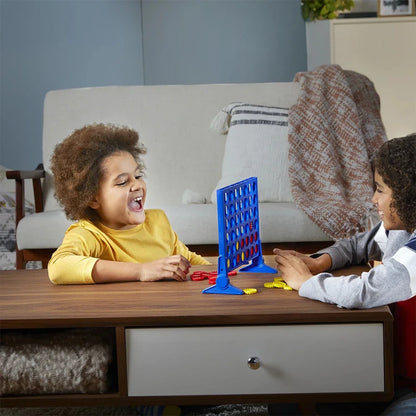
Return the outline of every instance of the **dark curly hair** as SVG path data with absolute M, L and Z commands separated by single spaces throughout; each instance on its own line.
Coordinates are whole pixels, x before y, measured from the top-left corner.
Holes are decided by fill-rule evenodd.
M 138 163 L 140 169 L 144 170 L 144 166 L 139 156 L 147 152 L 144 147 L 139 141 L 139 137 L 136 131 L 126 127 L 121 127 L 111 124 L 91 124 L 78 129 L 56 146 L 51 159 L 51 169 L 54 177 L 55 187 L 55 196 L 62 205 L 68 218 L 73 220 L 88 219 L 92 221 L 98 220 L 97 212 L 89 206 L 98 191 L 99 184 L 103 174 L 102 167 L 102 161 L 107 157 L 115 153 L 124 151 L 130 153 Z
M 416 228 L 416 132 L 405 137 L 395 138 L 384 143 L 379 149 L 375 157 L 375 168 L 387 186 L 392 189 L 392 208 L 396 209 L 398 215 L 404 224 L 407 231 L 412 233 Z

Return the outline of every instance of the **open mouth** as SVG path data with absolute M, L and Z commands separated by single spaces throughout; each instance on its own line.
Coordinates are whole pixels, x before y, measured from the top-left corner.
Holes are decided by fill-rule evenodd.
M 131 201 L 128 206 L 132 211 L 139 212 L 143 209 L 143 198 L 144 197 L 140 196 Z

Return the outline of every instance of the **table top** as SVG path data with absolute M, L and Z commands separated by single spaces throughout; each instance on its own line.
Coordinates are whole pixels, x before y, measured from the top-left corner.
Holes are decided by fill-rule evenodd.
M 182 282 L 173 281 L 113 283 L 89 285 L 53 285 L 49 280 L 46 270 L 14 270 L 12 271 L 0 271 L 0 328 L 13 328 L 83 327 L 102 326 L 195 326 L 218 325 L 250 325 L 296 323 L 379 322 L 393 320 L 388 306 L 364 310 L 348 310 L 332 305 L 300 297 L 297 292 L 274 288 L 265 288 L 263 283 L 272 281 L 276 275 L 244 272 L 230 278 L 231 284 L 241 289 L 254 287 L 259 293 L 248 295 L 203 294 L 202 290 L 209 286 L 208 280 L 198 281 L 189 280 Z M 208 266 L 193 266 L 191 272 L 197 270 L 216 270 L 216 264 Z M 348 269 L 348 274 L 361 272 L 364 268 L 357 267 Z M 345 274 L 345 270 L 340 270 L 338 274 Z

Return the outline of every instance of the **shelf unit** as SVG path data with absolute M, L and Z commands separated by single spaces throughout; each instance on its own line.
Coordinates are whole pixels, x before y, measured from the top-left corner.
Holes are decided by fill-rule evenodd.
M 407 135 L 416 131 L 416 49 L 415 45 L 416 33 L 416 16 L 407 17 L 349 18 L 310 22 L 306 23 L 308 67 L 309 71 L 320 65 L 329 64 L 337 64 L 346 70 L 351 70 L 364 74 L 373 82 L 381 100 L 381 115 L 389 138 Z

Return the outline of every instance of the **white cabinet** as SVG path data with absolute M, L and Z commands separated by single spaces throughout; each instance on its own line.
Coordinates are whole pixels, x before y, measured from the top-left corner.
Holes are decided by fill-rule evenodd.
M 245 326 L 168 328 L 138 328 L 126 329 L 127 384 L 129 396 L 159 396 L 214 395 L 318 393 L 351 392 L 383 392 L 384 386 L 383 323 L 378 323 L 328 324 Z M 247 363 L 251 359 L 254 365 Z
M 308 63 L 308 71 L 322 64 L 339 64 L 343 69 L 356 71 L 365 75 L 372 80 L 381 99 L 381 114 L 389 138 L 405 135 L 416 131 L 416 17 L 393 17 L 389 18 L 341 19 L 310 22 L 306 23 Z

